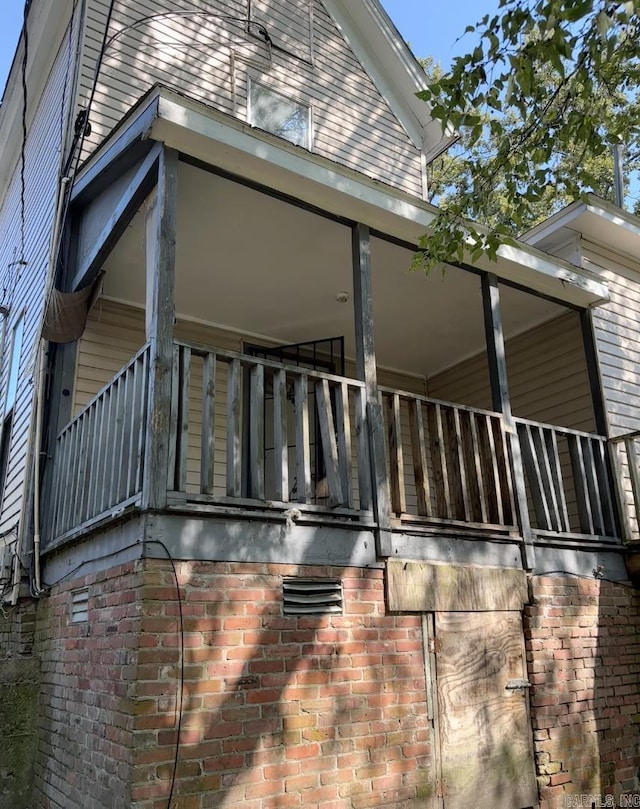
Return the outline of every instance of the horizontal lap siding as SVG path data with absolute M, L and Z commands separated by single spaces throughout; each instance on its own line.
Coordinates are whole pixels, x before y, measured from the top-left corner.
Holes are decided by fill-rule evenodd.
M 610 435 L 615 436 L 640 429 L 640 410 L 638 406 L 640 399 L 640 283 L 636 279 L 638 275 L 619 258 L 590 251 L 585 245 L 584 252 L 591 266 L 595 266 L 609 287 L 610 302 L 593 310 L 593 319 L 598 357 Z
M 224 16 L 247 19 L 247 0 L 233 2 L 196 0 L 141 0 L 134 4 L 127 0 L 116 0 L 110 31 L 115 32 L 148 15 L 169 11 L 203 10 L 218 15 L 211 23 L 196 17 L 157 21 L 123 35 L 108 48 L 99 77 L 92 116 L 93 133 L 87 142 L 87 153 L 103 139 L 141 95 L 157 82 L 246 121 L 248 76 L 313 108 L 313 151 L 390 185 L 419 196 L 422 192 L 420 154 L 351 50 L 319 0 L 313 2 L 314 64 L 274 48 L 269 63 L 267 47 L 258 38 L 245 34 L 243 24 L 226 21 Z M 93 80 L 94 65 L 102 40 L 108 4 L 105 0 L 90 0 L 82 78 L 82 94 L 88 98 Z M 269 2 L 272 24 L 267 28 L 275 43 L 291 44 L 290 36 L 281 36 L 289 28 L 278 13 L 283 3 Z M 300 55 L 309 55 L 308 37 L 301 44 Z M 305 7 L 305 0 L 297 0 L 296 6 Z
M 61 119 L 66 86 L 70 80 L 67 74 L 69 38 L 66 34 L 42 96 L 38 101 L 25 148 L 25 267 L 14 263 L 21 258 L 20 215 L 20 161 L 16 166 L 0 211 L 0 266 L 2 274 L 0 286 L 4 291 L 2 303 L 10 303 L 10 312 L 3 350 L 1 380 L 1 404 L 3 412 L 11 350 L 12 330 L 21 313 L 25 312 L 24 329 L 8 467 L 0 518 L 0 534 L 15 529 L 19 519 L 24 491 L 29 428 L 31 423 L 33 384 L 35 380 L 34 348 L 39 331 L 51 233 L 56 197 L 61 138 Z
M 505 342 L 509 389 L 512 410 L 515 416 L 586 431 L 594 430 L 594 420 L 580 322 L 577 314 L 569 313 Z M 476 407 L 491 408 L 491 397 L 486 353 L 483 352 L 428 380 L 428 391 L 431 396 Z

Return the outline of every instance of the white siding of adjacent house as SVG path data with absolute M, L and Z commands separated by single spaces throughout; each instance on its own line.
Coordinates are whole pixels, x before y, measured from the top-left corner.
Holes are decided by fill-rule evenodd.
M 20 162 L 16 165 L 0 210 L 0 292 L 4 291 L 4 302 L 10 302 L 10 311 L 5 336 L 0 383 L 0 404 L 3 415 L 13 327 L 24 312 L 24 334 L 21 352 L 8 467 L 0 518 L 0 534 L 12 533 L 18 523 L 25 489 L 26 457 L 31 416 L 34 379 L 34 346 L 40 325 L 44 286 L 47 269 L 49 245 L 58 185 L 63 98 L 70 79 L 67 74 L 69 37 L 65 36 L 42 96 L 37 102 L 37 107 L 27 139 L 25 151 L 25 267 L 15 264 L 21 257 L 20 214 Z
M 631 261 L 582 242 L 582 252 L 589 268 L 596 270 L 609 287 L 610 302 L 593 310 L 593 321 L 601 378 L 610 436 L 616 436 L 640 429 L 640 299 L 640 278 Z
M 147 16 L 164 12 L 203 10 L 217 16 L 211 18 L 185 17 L 150 21 L 140 28 L 128 31 L 108 47 L 98 79 L 92 117 L 93 132 L 87 144 L 87 154 L 116 124 L 128 110 L 154 83 L 162 84 L 242 120 L 247 120 L 247 89 L 249 77 L 312 108 L 314 152 L 417 196 L 422 194 L 420 154 L 338 30 L 320 0 L 274 0 L 259 3 L 253 14 L 263 20 L 270 14 L 269 32 L 275 42 L 288 50 L 268 49 L 258 37 L 246 34 L 244 22 L 248 12 L 248 0 L 124 0 L 116 0 L 110 31 L 115 32 Z M 102 41 L 108 6 L 107 0 L 89 0 L 82 80 L 83 98 L 88 98 L 93 81 L 95 61 Z M 310 4 L 313 33 L 311 40 L 303 24 Z M 300 37 L 299 57 L 292 55 L 294 35 Z M 295 27 L 284 18 L 293 5 Z

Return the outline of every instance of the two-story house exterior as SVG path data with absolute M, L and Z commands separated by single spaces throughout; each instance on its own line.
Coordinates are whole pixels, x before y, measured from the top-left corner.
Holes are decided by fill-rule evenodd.
M 638 601 L 627 572 L 639 527 L 635 392 L 640 380 L 637 316 L 639 220 L 595 198 L 568 208 L 489 261 L 455 263 L 427 277 L 407 270 L 435 211 L 427 201 L 426 165 L 452 143 L 416 96 L 424 76 L 377 0 L 60 0 L 31 0 L 0 114 L 0 262 L 3 324 L 0 445 L 3 614 L 0 672 L 8 752 L 0 767 L 0 800 L 12 807 L 343 808 L 396 807 L 543 809 L 640 794 Z

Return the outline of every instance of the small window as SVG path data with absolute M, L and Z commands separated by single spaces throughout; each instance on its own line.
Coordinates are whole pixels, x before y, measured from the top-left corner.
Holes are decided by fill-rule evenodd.
M 5 416 L 12 410 L 15 403 L 18 381 L 24 324 L 24 319 L 21 317 L 15 326 L 13 332 L 12 346 L 10 360 L 4 412 Z
M 280 137 L 296 145 L 311 149 L 311 111 L 310 107 L 279 94 L 269 88 L 254 81 L 250 81 L 249 89 L 248 119 L 250 124 Z

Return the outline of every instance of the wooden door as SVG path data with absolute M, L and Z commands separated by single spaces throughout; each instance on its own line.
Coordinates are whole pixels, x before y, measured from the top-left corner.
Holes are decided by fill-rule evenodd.
M 440 759 L 440 791 L 445 809 L 523 809 L 537 804 L 538 798 L 533 760 L 527 689 L 513 686 L 527 681 L 523 655 L 523 638 L 520 612 L 500 612 L 435 612 L 435 653 Z

